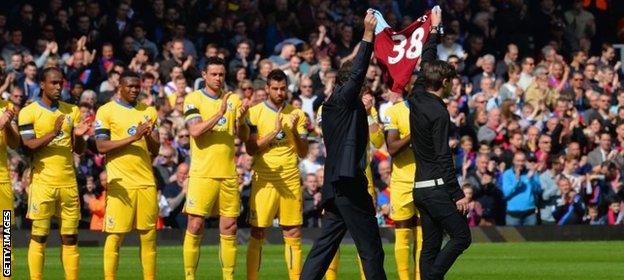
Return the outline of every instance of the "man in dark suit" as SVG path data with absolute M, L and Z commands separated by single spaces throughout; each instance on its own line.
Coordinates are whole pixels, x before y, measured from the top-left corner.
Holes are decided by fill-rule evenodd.
M 324 103 L 322 113 L 322 128 L 327 154 L 321 204 L 325 212 L 322 221 L 322 234 L 315 242 L 305 262 L 301 276 L 303 280 L 318 280 L 322 279 L 346 232 L 349 231 L 355 242 L 367 280 L 386 279 L 383 263 L 384 256 L 372 199 L 367 190 L 367 180 L 365 175 L 366 159 L 366 151 L 368 144 L 368 129 L 367 114 L 363 104 L 360 100 L 360 95 L 373 48 L 372 44 L 376 22 L 372 12 L 368 12 L 364 20 L 365 30 L 357 55 L 353 63 L 347 61 L 340 69 L 337 80 L 337 87 Z
M 467 201 L 457 181 L 453 160 L 448 143 L 451 124 L 450 118 L 443 99 L 450 94 L 450 83 L 456 75 L 454 68 L 446 62 L 437 60 L 436 43 L 440 30 L 441 10 L 434 8 L 431 14 L 431 33 L 421 55 L 422 62 L 421 73 L 408 100 L 410 114 L 411 148 L 414 153 L 417 167 L 413 192 L 414 202 L 419 211 L 423 234 L 423 243 L 421 253 L 417 258 L 420 262 L 422 280 L 441 280 L 457 258 L 471 244 L 471 236 L 465 216 L 467 212 Z M 443 232 L 447 232 L 451 238 L 442 249 Z

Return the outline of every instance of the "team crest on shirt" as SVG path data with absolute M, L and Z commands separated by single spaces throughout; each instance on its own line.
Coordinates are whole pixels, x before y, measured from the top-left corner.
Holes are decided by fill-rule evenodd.
M 38 205 L 33 203 L 32 205 L 31 203 L 31 207 L 30 211 L 35 214 L 39 212 L 39 208 Z
M 113 228 L 115 224 L 114 218 L 110 216 L 108 216 L 106 220 L 106 227 L 109 228 Z
M 286 135 L 283 130 L 280 130 L 276 136 L 277 141 L 278 140 L 282 140 L 286 138 Z
M 132 136 L 136 134 L 137 127 L 133 125 L 133 127 L 132 125 L 129 129 L 128 127 L 127 133 Z
M 232 111 L 234 110 L 233 105 L 231 102 L 227 102 L 227 109 L 228 111 Z
M 226 124 L 227 122 L 227 118 L 224 116 L 223 116 L 218 120 L 217 125 L 221 126 Z
M 100 120 L 96 120 L 95 125 L 95 129 L 101 129 L 103 125 L 102 121 Z

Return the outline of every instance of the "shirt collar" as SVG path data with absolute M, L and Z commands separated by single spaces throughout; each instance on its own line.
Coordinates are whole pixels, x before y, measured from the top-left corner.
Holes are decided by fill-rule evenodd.
M 120 99 L 115 99 L 116 103 L 117 103 L 122 106 L 128 108 L 134 108 L 137 104 L 137 102 L 129 103 L 127 103 L 123 101 Z

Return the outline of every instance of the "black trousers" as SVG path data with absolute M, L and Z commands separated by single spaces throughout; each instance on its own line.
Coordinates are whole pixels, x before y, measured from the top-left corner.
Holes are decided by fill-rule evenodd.
M 414 189 L 413 194 L 414 203 L 419 210 L 423 236 L 423 241 L 421 253 L 418 259 L 420 260 L 421 276 L 421 280 L 442 280 L 455 261 L 461 253 L 471 245 L 471 235 L 466 218 L 459 213 L 455 204 L 449 194 L 441 187 L 431 187 Z M 444 231 L 450 236 L 450 241 L 441 249 Z
M 300 280 L 319 280 L 323 278 L 325 273 L 337 251 L 344 236 L 348 230 L 354 240 L 363 268 L 367 280 L 383 280 L 387 279 L 383 268 L 384 254 L 371 196 L 367 192 L 366 188 L 367 184 L 365 177 L 359 179 L 339 181 L 330 186 L 335 188 L 335 198 L 326 202 L 324 215 L 322 219 L 322 234 L 315 242 L 303 266 Z

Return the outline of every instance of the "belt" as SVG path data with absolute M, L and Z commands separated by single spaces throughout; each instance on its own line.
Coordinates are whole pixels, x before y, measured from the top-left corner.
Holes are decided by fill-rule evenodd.
M 414 188 L 423 188 L 439 186 L 444 184 L 444 182 L 442 178 L 437 178 L 439 179 L 423 181 L 415 182 L 414 184 Z

